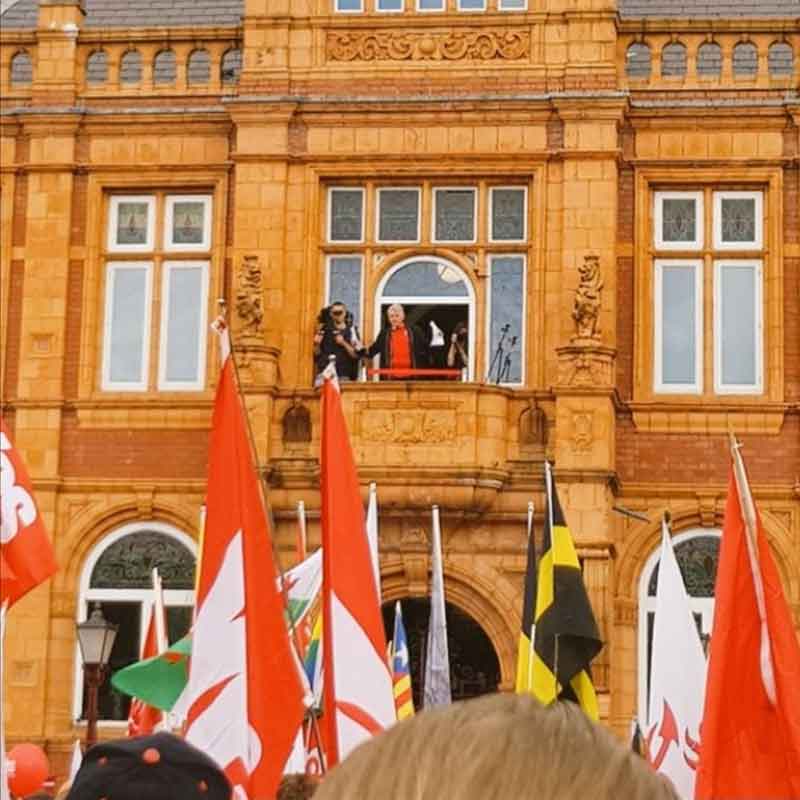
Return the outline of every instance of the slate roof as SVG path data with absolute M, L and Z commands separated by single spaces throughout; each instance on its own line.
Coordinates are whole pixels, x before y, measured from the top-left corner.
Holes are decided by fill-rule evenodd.
M 100 28 L 125 27 L 129 28 L 152 27 L 236 26 L 240 24 L 245 0 L 85 0 L 86 14 L 85 27 Z M 38 0 L 19 0 L 0 16 L 0 27 L 7 29 L 31 29 L 36 27 L 38 12 Z
M 702 19 L 713 18 L 779 17 L 800 18 L 800 0 L 618 0 L 619 13 L 624 18 L 698 18 Z

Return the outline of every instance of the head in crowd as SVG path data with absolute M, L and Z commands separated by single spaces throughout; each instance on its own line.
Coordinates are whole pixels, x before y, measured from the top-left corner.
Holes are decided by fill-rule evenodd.
M 290 774 L 283 777 L 277 793 L 276 800 L 309 800 L 315 793 L 319 785 L 319 778 L 303 774 Z
M 447 797 L 462 800 L 658 800 L 680 800 L 671 785 L 653 771 L 643 759 L 618 742 L 610 732 L 589 720 L 577 706 L 565 702 L 546 709 L 528 695 L 498 694 L 423 713 L 401 723 L 356 749 L 343 763 L 326 775 L 314 800 L 440 800 Z
M 387 319 L 391 328 L 398 328 L 403 326 L 405 322 L 405 312 L 403 306 L 399 304 L 391 304 L 387 310 Z
M 167 733 L 159 733 L 155 735 L 114 741 L 94 746 L 86 753 L 66 800 L 192 800 L 231 800 L 232 789 L 225 775 L 211 758 L 182 739 Z

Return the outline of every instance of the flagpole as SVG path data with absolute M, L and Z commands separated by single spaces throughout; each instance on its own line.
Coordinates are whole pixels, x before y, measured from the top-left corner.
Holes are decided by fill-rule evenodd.
M 552 477 L 550 463 L 545 459 L 544 463 L 545 471 L 546 497 L 548 520 L 551 541 L 552 543 L 554 535 L 553 522 L 553 506 L 552 483 Z M 559 636 L 557 632 L 554 635 L 554 662 L 553 669 L 555 688 L 554 696 L 555 698 L 554 702 L 558 700 L 559 690 L 558 667 L 558 654 Z
M 278 574 L 285 613 L 291 633 L 289 637 L 290 643 L 294 650 L 299 670 L 303 662 L 298 632 L 289 612 L 288 592 L 286 587 L 285 574 L 275 542 L 275 529 L 274 518 L 264 482 L 264 476 L 259 467 L 258 454 L 248 409 L 242 391 L 238 365 L 235 357 L 236 345 L 227 318 L 227 301 L 223 298 L 218 298 L 218 303 L 230 346 L 230 357 L 232 362 L 237 392 L 246 426 L 251 452 L 251 459 L 256 471 L 265 513 L 273 534 L 269 537 L 274 564 Z M 315 730 L 319 744 L 320 738 L 312 703 L 311 723 Z M 320 749 L 321 769 L 323 776 L 326 770 Z M 310 715 L 307 696 L 304 700 L 306 707 L 306 716 Z
M 528 630 L 529 638 L 528 668 L 527 685 L 527 690 L 531 692 L 533 679 L 533 669 L 535 646 L 535 619 L 537 598 L 533 597 L 533 623 L 529 632 Z M 534 503 L 532 500 L 528 502 L 527 519 L 527 534 L 528 548 L 534 548 L 534 573 L 538 570 L 535 553 L 535 543 L 533 537 Z M 537 581 L 537 595 L 538 593 L 538 579 Z

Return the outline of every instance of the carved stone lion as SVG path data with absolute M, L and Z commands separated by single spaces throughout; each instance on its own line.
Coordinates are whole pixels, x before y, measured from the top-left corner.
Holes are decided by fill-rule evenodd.
M 579 269 L 580 282 L 577 288 L 572 315 L 576 325 L 576 334 L 571 338 L 576 339 L 600 339 L 599 316 L 601 305 L 601 293 L 604 283 L 600 274 L 599 257 L 591 255 L 587 255 Z
M 261 325 L 263 318 L 262 291 L 262 269 L 259 257 L 250 255 L 244 257 L 238 271 L 238 282 L 236 298 L 236 313 L 242 323 L 245 334 L 256 335 L 261 332 Z

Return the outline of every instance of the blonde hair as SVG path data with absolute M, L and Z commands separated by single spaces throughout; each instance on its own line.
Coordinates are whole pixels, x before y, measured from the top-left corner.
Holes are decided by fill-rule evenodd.
M 589 720 L 576 705 L 562 702 L 546 709 L 530 696 L 503 694 L 455 704 L 447 708 L 419 714 L 359 747 L 324 779 L 314 800 L 533 800 L 680 800 L 670 783 L 654 772 L 641 757 L 619 743 L 610 732 Z

